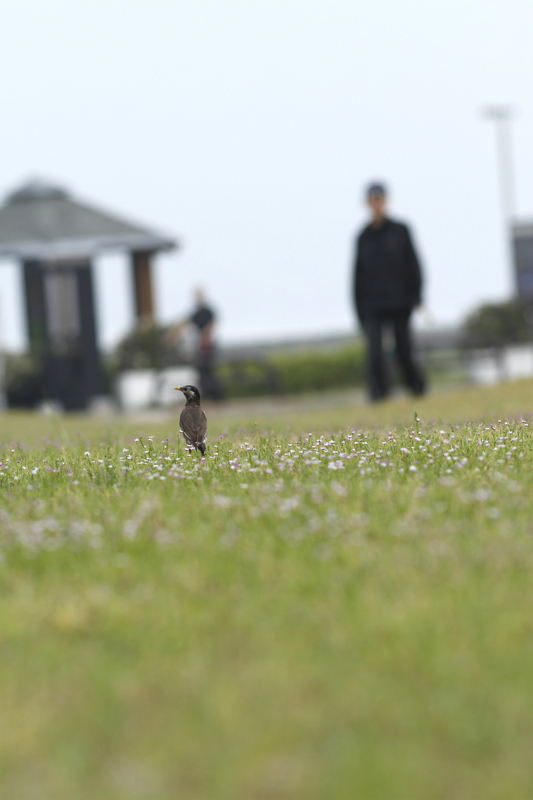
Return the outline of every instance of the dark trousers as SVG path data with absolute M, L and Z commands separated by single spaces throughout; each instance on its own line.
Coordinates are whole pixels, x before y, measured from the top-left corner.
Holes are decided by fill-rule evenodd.
M 206 349 L 199 349 L 196 356 L 196 361 L 195 365 L 198 371 L 201 395 L 203 399 L 218 401 L 223 399 L 222 388 L 215 370 L 215 358 L 216 354 L 214 346 Z
M 396 348 L 396 357 L 402 370 L 406 383 L 414 394 L 419 395 L 423 394 L 425 390 L 425 381 L 413 358 L 412 347 L 409 324 L 411 314 L 411 310 L 392 310 L 388 311 L 373 312 L 366 317 L 363 325 L 368 344 L 369 378 L 369 385 L 371 400 L 377 400 L 385 398 L 389 392 L 390 384 L 383 352 L 382 334 L 384 326 L 391 326 L 394 332 Z

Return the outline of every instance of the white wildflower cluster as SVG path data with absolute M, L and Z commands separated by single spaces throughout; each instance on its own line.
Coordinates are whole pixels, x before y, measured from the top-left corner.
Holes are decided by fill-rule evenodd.
M 50 516 L 38 518 L 18 519 L 2 508 L 0 512 L 1 538 L 1 545 L 3 550 L 18 548 L 35 553 L 42 550 L 54 551 L 66 545 L 72 548 L 87 546 L 97 549 L 102 546 L 102 526 L 98 523 L 76 517 L 61 520 Z

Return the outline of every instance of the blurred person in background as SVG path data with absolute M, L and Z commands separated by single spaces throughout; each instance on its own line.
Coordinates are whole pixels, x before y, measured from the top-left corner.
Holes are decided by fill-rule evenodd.
M 198 371 L 199 380 L 202 399 L 218 401 L 222 399 L 222 392 L 220 382 L 215 373 L 216 351 L 216 346 L 213 335 L 216 317 L 214 311 L 207 302 L 203 291 L 199 288 L 194 291 L 195 308 L 193 312 L 184 320 L 173 326 L 169 332 L 169 341 L 176 342 L 183 334 L 187 327 L 192 327 L 196 334 L 196 341 L 194 361 L 194 365 Z
M 408 227 L 403 223 L 390 219 L 387 214 L 387 194 L 383 183 L 373 183 L 368 187 L 366 198 L 371 215 L 370 223 L 358 234 L 355 253 L 353 281 L 353 298 L 357 314 L 367 340 L 369 369 L 369 389 L 371 400 L 376 401 L 388 397 L 390 386 L 383 351 L 383 328 L 393 328 L 396 347 L 396 356 L 407 384 L 415 396 L 425 393 L 425 381 L 413 357 L 410 329 L 410 318 L 414 309 L 420 305 L 422 282 L 421 270 Z

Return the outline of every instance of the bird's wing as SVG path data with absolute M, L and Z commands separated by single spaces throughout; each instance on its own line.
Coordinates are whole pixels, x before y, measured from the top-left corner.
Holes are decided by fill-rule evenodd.
M 191 424 L 190 413 L 190 408 L 185 407 L 181 413 L 180 418 L 180 427 L 187 444 L 191 445 L 195 444 L 193 427 Z
M 203 443 L 207 442 L 207 419 L 204 411 L 200 408 L 198 409 L 197 432 L 197 441 Z
M 185 407 L 181 413 L 180 418 L 180 425 L 185 439 L 188 444 L 193 445 L 197 443 L 205 443 L 207 439 L 207 421 L 205 413 L 200 407 Z

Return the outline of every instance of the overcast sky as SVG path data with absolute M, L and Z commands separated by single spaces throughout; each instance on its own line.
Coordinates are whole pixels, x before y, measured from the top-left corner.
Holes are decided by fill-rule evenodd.
M 491 102 L 511 103 L 519 111 L 513 130 L 518 216 L 533 218 L 533 2 L 523 0 L 149 0 L 1 0 L 0 94 L 1 126 L 0 193 L 4 194 L 35 175 L 67 186 L 78 196 L 180 237 L 183 251 L 159 257 L 155 270 L 158 318 L 167 321 L 183 315 L 189 307 L 191 287 L 203 284 L 221 316 L 220 334 L 224 340 L 264 339 L 352 330 L 353 317 L 349 296 L 351 255 L 355 233 L 365 220 L 362 189 L 370 179 L 384 179 L 392 189 L 392 214 L 411 223 L 426 273 L 426 301 L 438 323 L 456 322 L 481 301 L 507 297 L 512 289 L 501 220 L 494 127 L 480 117 L 480 107 Z M 109 347 L 133 322 L 128 266 L 121 255 L 99 260 L 96 270 L 100 340 Z M 1 337 L 7 347 L 20 347 L 24 339 L 20 276 L 14 265 L 4 262 L 0 268 Z

